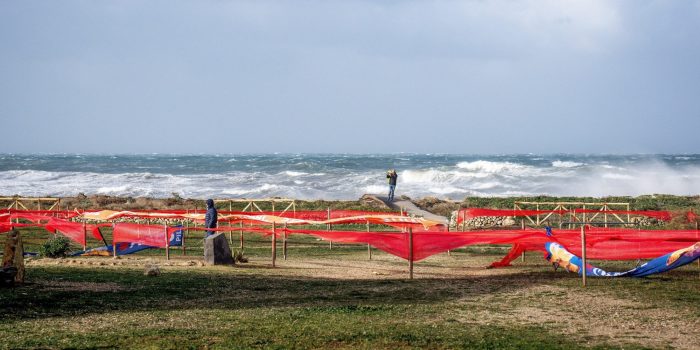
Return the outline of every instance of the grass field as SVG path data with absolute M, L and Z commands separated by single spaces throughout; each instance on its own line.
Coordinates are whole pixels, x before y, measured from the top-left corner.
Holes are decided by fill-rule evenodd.
M 576 275 L 552 269 L 539 254 L 527 255 L 524 262 L 518 260 L 512 268 L 484 269 L 487 264 L 503 257 L 506 247 L 471 247 L 432 257 L 416 264 L 414 281 L 406 280 L 406 261 L 375 250 L 372 260 L 368 260 L 366 246 L 336 245 L 330 250 L 327 243 L 310 237 L 291 237 L 288 261 L 282 260 L 280 248 L 276 268 L 270 268 L 270 242 L 260 236 L 246 235 L 246 253 L 251 262 L 233 267 L 200 266 L 201 249 L 189 248 L 187 257 L 175 248 L 170 261 L 165 261 L 162 249 L 116 259 L 106 257 L 53 259 L 33 259 L 27 262 L 27 283 L 22 287 L 0 290 L 0 348 L 364 348 L 368 349 L 389 348 L 567 348 L 582 347 L 605 348 L 698 348 L 700 317 L 700 270 L 696 264 L 659 276 L 642 279 L 592 279 L 585 290 Z M 143 276 L 144 264 L 159 263 L 163 275 L 155 277 Z M 630 268 L 635 262 L 593 262 L 616 271 Z M 41 233 L 28 233 L 28 250 L 32 250 L 32 239 L 41 241 Z M 189 245 L 197 245 L 197 239 L 190 239 Z

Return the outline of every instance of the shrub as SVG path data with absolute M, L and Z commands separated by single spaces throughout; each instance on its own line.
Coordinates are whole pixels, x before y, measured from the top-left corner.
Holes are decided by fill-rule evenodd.
M 70 249 L 70 241 L 65 237 L 58 235 L 46 241 L 40 248 L 40 256 L 45 257 L 54 258 L 65 257 Z
M 248 262 L 248 258 L 244 256 L 244 255 L 243 251 L 235 251 L 233 254 L 234 262 L 242 263 L 246 263 Z

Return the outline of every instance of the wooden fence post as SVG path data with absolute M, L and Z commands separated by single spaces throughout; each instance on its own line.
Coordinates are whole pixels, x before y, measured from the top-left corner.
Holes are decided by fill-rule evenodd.
M 164 234 L 165 240 L 166 256 L 166 260 L 169 260 L 170 258 L 170 248 L 168 236 L 168 228 L 167 224 L 164 224 Z
M 181 241 L 182 246 L 183 256 L 186 256 L 186 236 L 188 232 L 189 234 L 189 222 L 185 222 L 183 219 L 182 225 L 183 229 L 182 234 L 182 243 Z
M 587 263 L 586 252 L 586 242 L 585 229 L 585 225 L 581 225 L 581 231 L 582 263 L 582 281 L 583 287 L 586 287 L 586 279 L 587 275 L 586 270 Z
M 239 235 L 240 237 L 240 249 L 242 250 L 244 247 L 243 227 L 243 222 L 241 220 L 240 225 Z
M 286 262 L 287 258 L 287 223 L 284 224 L 283 241 L 283 258 Z
M 276 225 L 273 221 L 272 226 L 272 240 L 271 238 L 272 244 L 271 250 L 272 258 L 271 256 L 272 262 L 272 267 L 276 267 Z
M 112 232 L 113 250 L 113 257 L 117 258 L 117 248 L 115 232 L 115 225 L 113 222 L 112 227 Z
M 331 211 L 330 207 L 328 207 L 327 212 L 327 219 L 330 220 L 331 218 Z M 331 249 L 333 248 L 333 244 L 332 240 L 329 240 L 329 249 Z M 331 223 L 327 224 L 327 231 L 331 231 Z
M 408 253 L 409 261 L 409 279 L 413 280 L 413 231 L 411 227 L 409 227 L 408 234 L 409 238 L 408 243 L 409 249 Z
M 521 229 L 524 230 L 525 230 L 525 228 L 524 219 L 521 219 Z M 521 262 L 524 262 L 525 257 L 525 253 L 524 250 L 521 254 Z
M 228 225 L 230 230 L 229 231 L 229 245 L 231 246 L 233 245 L 232 238 L 231 222 L 229 218 L 229 220 Z M 231 215 L 232 209 L 232 202 L 233 201 L 229 200 L 229 215 Z
M 86 224 L 84 221 L 83 226 L 83 237 L 84 241 L 83 246 L 83 250 L 84 252 L 86 251 L 87 237 L 87 233 Z
M 368 260 L 372 260 L 372 253 L 370 244 L 368 242 L 367 246 L 368 256 Z M 366 229 L 369 234 L 370 231 L 370 226 L 369 221 L 366 221 Z
M 450 226 L 448 221 L 448 224 L 446 226 L 446 232 L 448 232 L 449 234 L 450 230 Z M 447 251 L 447 255 L 450 256 L 451 256 L 451 250 L 448 249 Z

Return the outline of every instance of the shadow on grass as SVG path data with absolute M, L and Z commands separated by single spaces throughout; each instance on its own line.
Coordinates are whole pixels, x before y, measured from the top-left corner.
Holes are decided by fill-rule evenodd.
M 92 269 L 52 266 L 31 268 L 27 285 L 16 288 L 0 290 L 0 310 L 5 320 L 13 320 L 73 315 L 85 315 L 110 311 L 145 311 L 191 309 L 250 309 L 276 307 L 348 307 L 354 305 L 373 306 L 411 304 L 432 304 L 458 299 L 467 299 L 494 292 L 505 293 L 567 276 L 542 272 L 503 276 L 484 276 L 454 279 L 423 278 L 410 281 L 393 279 L 345 280 L 312 278 L 263 274 L 253 275 L 195 270 L 191 271 L 167 271 L 158 277 L 147 277 L 137 270 Z

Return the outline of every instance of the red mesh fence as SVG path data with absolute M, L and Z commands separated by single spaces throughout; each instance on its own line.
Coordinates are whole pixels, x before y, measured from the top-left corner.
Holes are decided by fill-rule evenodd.
M 49 232 L 54 234 L 59 233 L 65 236 L 71 240 L 81 245 L 86 245 L 86 238 L 88 232 L 97 240 L 104 240 L 98 228 L 106 225 L 86 224 L 76 222 L 72 222 L 67 220 L 45 215 L 35 214 L 30 211 L 19 211 L 8 215 L 0 217 L 0 233 L 9 231 L 13 227 L 43 227 Z M 11 221 L 20 219 L 32 223 L 30 224 L 12 223 Z
M 544 230 L 502 230 L 451 232 L 424 230 L 413 230 L 413 260 L 418 261 L 433 255 L 464 246 L 482 244 L 513 245 L 511 251 L 499 262 L 492 266 L 506 266 L 524 251 L 544 251 L 545 242 L 555 242 L 560 244 L 572 253 L 579 255 L 581 251 L 581 230 L 568 230 L 554 229 L 551 236 L 546 235 Z M 700 240 L 700 230 L 646 230 L 588 227 L 586 231 L 587 239 L 587 255 L 588 259 L 621 260 L 645 258 L 653 258 L 687 246 Z M 308 234 L 332 241 L 344 243 L 365 243 L 402 258 L 409 259 L 408 234 L 404 232 L 386 232 L 306 230 L 292 229 L 277 226 L 277 233 Z M 87 225 L 47 216 L 23 213 L 0 216 L 0 230 L 9 230 L 11 226 L 42 226 L 51 232 L 59 232 L 80 244 L 85 244 L 86 231 L 91 232 L 96 239 L 102 239 L 97 228 L 111 224 Z M 114 227 L 114 243 L 133 242 L 158 247 L 165 247 L 173 232 L 183 228 L 158 225 L 144 225 L 129 223 L 116 223 Z M 269 226 L 243 227 L 243 231 L 269 235 L 272 231 Z M 238 231 L 242 228 L 223 226 L 213 231 Z M 16 219 L 21 219 L 32 222 L 20 224 L 9 222 Z M 212 230 L 198 227 L 189 230 Z
M 499 230 L 495 231 L 445 232 L 414 232 L 414 260 L 418 261 L 435 254 L 467 245 L 488 244 L 514 245 L 516 249 L 509 254 L 514 259 L 521 252 L 527 250 L 544 251 L 545 242 L 557 242 L 575 254 L 580 254 L 581 250 L 580 230 L 554 230 L 552 236 L 547 236 L 544 231 L 526 230 Z M 587 232 L 587 255 L 590 259 L 623 260 L 645 258 L 653 258 L 673 250 L 680 249 L 700 240 L 700 231 L 692 230 L 641 231 L 630 229 L 604 229 L 590 228 Z M 408 259 L 408 235 L 404 233 L 386 233 L 347 231 L 293 230 L 289 233 L 310 234 L 328 240 L 346 243 L 366 243 L 404 259 Z M 513 260 L 507 257 L 500 264 L 506 265 Z
M 114 225 L 113 236 L 113 243 L 129 242 L 158 247 L 165 247 L 169 241 L 173 231 L 178 230 L 182 228 L 172 228 L 162 225 L 144 225 L 129 223 L 118 223 Z

